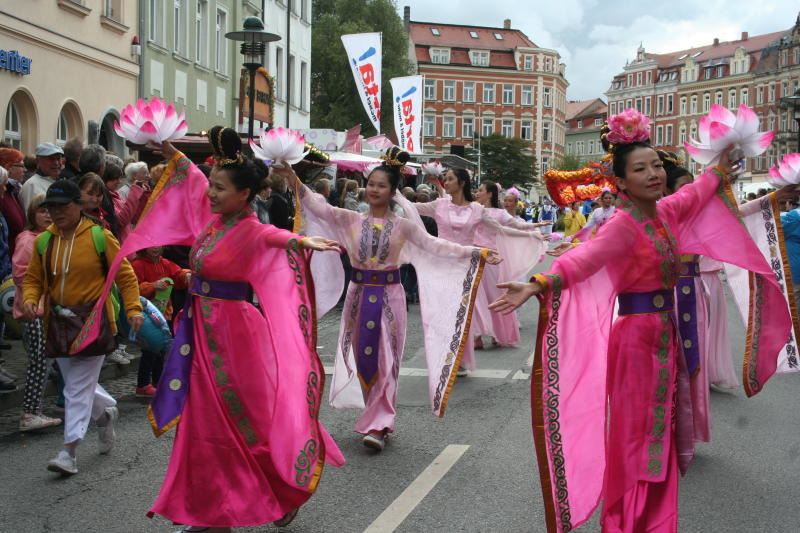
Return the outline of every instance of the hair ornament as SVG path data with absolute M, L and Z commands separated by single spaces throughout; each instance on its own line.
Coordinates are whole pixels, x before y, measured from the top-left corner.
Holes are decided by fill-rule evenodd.
M 217 126 L 206 133 L 211 144 L 213 165 L 219 167 L 234 164 L 241 165 L 245 160 L 241 152 L 237 150 L 234 154 L 226 152 L 222 139 L 225 130 L 233 131 L 238 139 L 238 133 L 231 129 Z M 235 155 L 235 157 L 228 157 L 231 155 Z
M 409 154 L 396 146 L 392 146 L 386 150 L 386 152 L 380 156 L 385 165 L 395 167 L 402 173 L 409 158 Z
M 645 115 L 633 108 L 627 108 L 621 113 L 612 116 L 608 122 L 609 131 L 606 135 L 605 139 L 610 143 L 615 144 L 630 144 L 638 142 L 644 142 L 650 139 L 650 119 Z
M 511 187 L 505 191 L 505 194 L 514 196 L 519 199 L 521 195 L 520 191 L 515 187 Z

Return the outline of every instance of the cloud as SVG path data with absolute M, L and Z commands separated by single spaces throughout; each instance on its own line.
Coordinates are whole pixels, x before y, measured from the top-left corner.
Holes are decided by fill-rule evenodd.
M 635 0 L 614 1 L 582 0 L 535 1 L 522 3 L 517 0 L 452 0 L 437 2 L 426 0 L 400 0 L 397 5 L 402 17 L 402 6 L 411 6 L 411 20 L 496 27 L 501 27 L 505 18 L 511 19 L 513 28 L 520 29 L 539 46 L 557 50 L 567 66 L 568 98 L 572 100 L 603 97 L 613 76 L 622 71 L 627 61 L 635 57 L 637 47 L 641 42 L 648 52 L 665 53 L 708 44 L 716 37 L 722 41 L 739 39 L 742 31 L 755 35 L 783 30 L 793 26 L 798 13 L 781 0 L 707 0 L 701 3 L 694 0 L 674 0 L 647 5 Z

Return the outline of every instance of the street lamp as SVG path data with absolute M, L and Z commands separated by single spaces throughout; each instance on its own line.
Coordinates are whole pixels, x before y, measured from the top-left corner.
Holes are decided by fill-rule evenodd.
M 264 31 L 263 21 L 256 17 L 248 17 L 243 23 L 243 30 L 225 33 L 225 38 L 236 41 L 242 41 L 240 52 L 244 57 L 243 66 L 247 68 L 249 75 L 249 87 L 248 91 L 249 113 L 248 140 L 253 138 L 255 91 L 255 75 L 258 68 L 262 66 L 262 58 L 266 51 L 266 43 L 280 40 L 281 36 Z
M 793 111 L 793 115 L 798 127 L 798 144 L 797 151 L 800 152 L 800 87 L 795 89 L 793 96 L 783 97 L 780 99 L 781 107 L 791 108 Z

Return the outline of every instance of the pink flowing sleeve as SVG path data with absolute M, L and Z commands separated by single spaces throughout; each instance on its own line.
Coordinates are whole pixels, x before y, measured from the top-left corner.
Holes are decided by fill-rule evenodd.
M 698 215 L 716 194 L 719 188 L 720 182 L 725 177 L 717 168 L 706 171 L 692 183 L 684 186 L 677 192 L 664 198 L 658 202 L 659 215 L 665 214 L 683 222 Z
M 526 231 L 503 226 L 484 210 L 481 217 L 481 225 L 476 232 L 477 244 L 496 250 L 503 260 L 499 266 L 499 278 L 503 281 L 513 281 L 523 277 L 539 263 L 548 247 L 547 243 L 539 231 Z
M 436 214 L 437 207 L 440 202 L 447 201 L 444 199 L 440 198 L 432 202 L 428 202 L 422 203 L 417 202 L 412 204 L 417 211 L 420 216 L 426 216 L 430 217 L 435 218 Z
M 537 230 L 537 226 L 536 224 L 523 221 L 519 220 L 512 216 L 507 212 L 503 210 L 500 218 L 499 223 L 504 226 L 519 230 L 526 231 L 530 231 Z

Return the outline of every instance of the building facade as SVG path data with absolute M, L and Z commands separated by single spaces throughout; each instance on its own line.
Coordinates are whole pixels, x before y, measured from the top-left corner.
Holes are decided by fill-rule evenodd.
M 32 154 L 36 145 L 44 141 L 64 144 L 68 138 L 79 137 L 100 143 L 121 155 L 126 152 L 123 140 L 115 135 L 113 124 L 123 107 L 136 100 L 139 66 L 131 44 L 137 28 L 137 2 L 121 0 L 53 0 L 46 2 L 21 1 L 3 3 L 0 7 L 0 111 L 3 126 L 2 139 L 28 154 Z
M 566 154 L 578 157 L 583 164 L 601 159 L 605 154 L 600 141 L 600 131 L 603 125 L 607 121 L 608 107 L 602 99 L 597 98 L 589 100 L 568 102 L 566 109 Z
M 502 28 L 410 21 L 410 9 L 405 7 L 404 21 L 409 34 L 409 53 L 418 73 L 424 76 L 423 150 L 428 154 L 463 153 L 463 147 L 476 145 L 475 135 L 485 136 L 496 133 L 525 140 L 537 159 L 540 175 L 565 153 L 566 80 L 565 67 L 557 51 L 539 47 L 522 32 L 511 28 L 511 21 L 506 19 Z
M 281 40 L 269 43 L 262 62 L 267 76 L 272 77 L 274 93 L 268 96 L 272 102 L 272 126 L 289 126 L 293 128 L 307 128 L 310 123 L 310 100 L 309 93 L 311 42 L 311 0 L 266 0 L 259 2 L 252 0 L 142 0 L 144 14 L 142 72 L 140 94 L 145 98 L 156 96 L 175 103 L 178 110 L 184 110 L 191 133 L 206 130 L 215 125 L 229 126 L 246 133 L 249 119 L 239 105 L 242 86 L 247 84 L 239 42 L 226 39 L 225 33 L 241 29 L 245 18 L 256 17 L 264 21 L 265 31 L 279 35 Z M 270 121 L 256 121 L 256 129 L 270 125 Z
M 708 112 L 712 104 L 720 104 L 734 111 L 741 104 L 751 106 L 760 118 L 762 130 L 778 130 L 773 146 L 763 156 L 747 161 L 747 170 L 742 183 L 748 180 L 763 181 L 769 168 L 783 155 L 797 150 L 797 125 L 793 117 L 793 110 L 781 104 L 781 99 L 792 95 L 800 84 L 800 15 L 793 26 L 787 30 L 753 36 L 744 31 L 738 40 L 722 42 L 717 39 L 705 46 L 663 54 L 650 54 L 640 45 L 635 59 L 625 66 L 623 72 L 615 76 L 608 91 L 609 111 L 612 115 L 632 106 L 651 117 L 652 142 L 655 146 L 678 153 L 694 173 L 699 167 L 689 158 L 682 144 L 689 138 L 697 138 L 698 121 Z

